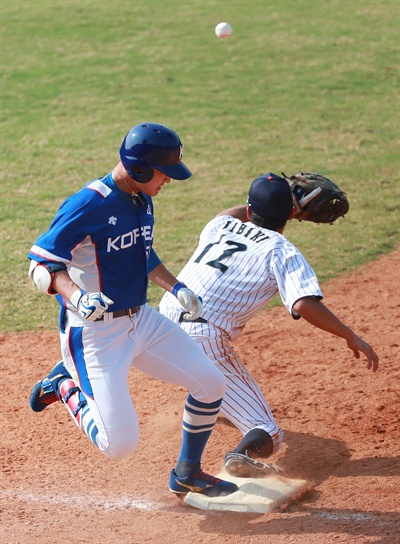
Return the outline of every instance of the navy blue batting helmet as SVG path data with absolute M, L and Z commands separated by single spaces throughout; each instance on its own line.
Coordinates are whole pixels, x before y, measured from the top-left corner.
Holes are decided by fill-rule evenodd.
M 135 126 L 129 131 L 124 139 L 120 149 L 120 157 L 122 163 L 130 177 L 140 183 L 147 183 L 152 179 L 155 168 L 173 179 L 182 180 L 189 178 L 192 174 L 182 161 L 183 147 L 181 140 L 175 132 L 169 128 L 159 124 L 148 122 L 144 122 Z

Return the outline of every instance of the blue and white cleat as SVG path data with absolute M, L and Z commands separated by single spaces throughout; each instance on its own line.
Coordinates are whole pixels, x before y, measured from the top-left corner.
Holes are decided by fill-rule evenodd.
M 61 361 L 54 367 L 44 379 L 37 382 L 33 388 L 30 397 L 30 406 L 33 411 L 37 412 L 41 412 L 49 405 L 60 400 L 59 385 L 66 379 L 71 379 L 71 376 L 64 366 L 63 362 Z
M 170 491 L 177 494 L 185 494 L 189 492 L 200 493 L 212 497 L 226 496 L 235 492 L 239 489 L 236 484 L 214 477 L 205 473 L 199 468 L 198 472 L 190 474 L 184 477 L 178 477 L 173 469 L 170 474 L 169 487 Z

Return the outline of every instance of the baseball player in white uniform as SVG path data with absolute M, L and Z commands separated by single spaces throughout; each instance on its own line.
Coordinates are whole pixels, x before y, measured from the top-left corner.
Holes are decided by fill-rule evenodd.
M 279 468 L 256 459 L 268 457 L 278 451 L 282 445 L 283 435 L 260 388 L 231 345 L 238 337 L 249 319 L 254 315 L 278 292 L 284 304 L 294 319 L 304 318 L 315 326 L 344 339 L 357 359 L 363 352 L 367 358 L 367 368 L 377 371 L 379 358 L 372 348 L 345 325 L 321 302 L 322 293 L 313 269 L 297 248 L 283 236 L 286 221 L 294 216 L 292 193 L 286 180 L 272 173 L 267 173 L 253 181 L 248 194 L 248 206 L 239 206 L 223 211 L 207 224 L 201 233 L 198 247 L 178 276 L 179 281 L 193 289 L 203 300 L 202 315 L 189 322 L 176 299 L 169 293 L 165 293 L 159 305 L 159 311 L 180 326 L 191 336 L 226 377 L 227 386 L 220 412 L 245 435 L 238 446 L 225 455 L 225 470 L 232 475 L 243 477 L 263 476 Z
M 60 305 L 59 327 L 63 362 L 58 363 L 48 375 L 34 386 L 30 398 L 31 408 L 38 413 L 57 400 L 62 401 L 78 426 L 108 458 L 122 458 L 134 452 L 138 447 L 139 423 L 127 384 L 129 368 L 133 366 L 150 376 L 185 387 L 189 392 L 183 412 L 182 446 L 175 468 L 170 471 L 169 487 L 172 492 L 182 494 L 192 491 L 212 496 L 228 495 L 238 489 L 236 485 L 204 473 L 201 467 L 202 454 L 215 423 L 225 389 L 224 376 L 190 337 L 179 327 L 146 304 L 148 279 L 172 293 L 188 319 L 196 319 L 201 313 L 201 300 L 166 269 L 152 247 L 154 219 L 152 198 L 172 179 L 183 180 L 192 175 L 182 161 L 182 144 L 177 134 L 167 127 L 154 123 L 142 123 L 129 130 L 120 148 L 120 162 L 108 175 L 91 181 L 62 204 L 48 230 L 37 239 L 28 256 L 31 261 L 29 275 L 41 292 L 56 296 Z

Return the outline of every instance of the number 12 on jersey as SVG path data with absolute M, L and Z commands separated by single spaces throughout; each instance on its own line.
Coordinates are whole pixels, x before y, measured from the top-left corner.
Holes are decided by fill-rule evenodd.
M 223 250 L 223 251 L 216 259 L 206 262 L 206 264 L 214 268 L 221 270 L 221 272 L 224 272 L 230 267 L 220 261 L 231 257 L 234 253 L 239 252 L 245 251 L 248 247 L 246 245 L 241 243 L 227 240 L 223 243 L 230 247 Z M 194 263 L 199 263 L 212 247 L 221 243 L 223 238 L 225 238 L 225 234 L 223 234 L 218 241 L 213 243 L 209 243 L 195 260 Z

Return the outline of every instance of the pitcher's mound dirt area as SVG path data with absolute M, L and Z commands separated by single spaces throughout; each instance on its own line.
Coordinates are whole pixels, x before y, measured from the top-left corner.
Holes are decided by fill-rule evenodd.
M 102 456 L 77 429 L 64 408 L 57 402 L 38 415 L 30 410 L 28 400 L 32 385 L 46 373 L 59 357 L 58 332 L 54 330 L 0 335 L 1 377 L 1 458 L 2 464 L 0 541 L 5 544 L 50 544 L 65 542 L 100 544 L 198 544 L 202 543 L 235 544 L 333 544 L 393 544 L 400 541 L 400 412 L 399 395 L 400 255 L 400 251 L 384 256 L 351 274 L 322 285 L 326 304 L 373 347 L 380 356 L 380 369 L 375 374 L 365 368 L 365 360 L 355 360 L 345 342 L 314 328 L 302 320 L 294 321 L 283 307 L 267 309 L 249 323 L 237 344 L 238 351 L 259 383 L 285 433 L 285 446 L 272 460 L 287 472 L 289 477 L 310 480 L 310 491 L 282 512 L 255 514 L 196 510 L 184 504 L 168 491 L 168 474 L 175 462 L 181 439 L 181 417 L 186 393 L 183 389 L 161 383 L 132 370 L 130 377 L 130 387 L 141 423 L 141 444 L 136 454 L 123 461 L 111 461 Z M 221 416 L 209 443 L 203 459 L 205 469 L 216 474 L 221 470 L 223 454 L 240 440 L 239 432 Z

